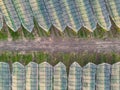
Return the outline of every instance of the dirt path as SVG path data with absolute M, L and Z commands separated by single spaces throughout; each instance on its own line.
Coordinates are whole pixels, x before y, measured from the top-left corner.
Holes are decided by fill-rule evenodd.
M 21 40 L 17 41 L 0 41 L 0 51 L 41 51 L 52 52 L 50 53 L 55 52 L 82 52 L 86 51 L 91 52 L 109 52 L 113 51 L 116 52 L 120 52 L 120 40 L 87 40 L 79 39 L 81 40 L 74 39 L 70 38 L 72 39 L 59 39 L 61 38 L 57 39 L 45 38 L 43 39 L 38 39 L 31 41 L 19 41 Z

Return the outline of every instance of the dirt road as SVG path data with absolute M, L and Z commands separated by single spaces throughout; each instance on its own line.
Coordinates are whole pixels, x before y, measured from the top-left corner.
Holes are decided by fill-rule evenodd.
M 21 41 L 23 40 L 15 41 L 0 41 L 0 51 L 41 51 L 52 52 L 50 53 L 55 52 L 120 52 L 120 40 L 94 40 L 90 39 L 92 40 L 87 39 L 83 40 L 85 39 L 75 39 L 71 38 L 67 39 L 63 38 L 65 39 L 58 38 L 60 39 L 44 38 L 45 39 L 40 38 L 35 40 L 29 41 Z

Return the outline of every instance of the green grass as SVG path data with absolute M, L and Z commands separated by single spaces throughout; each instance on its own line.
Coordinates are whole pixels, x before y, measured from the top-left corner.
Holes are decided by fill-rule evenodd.
M 7 40 L 8 39 L 8 35 L 6 34 L 8 34 L 6 30 L 4 29 L 3 28 L 0 32 L 0 40 Z
M 53 26 L 52 25 L 49 31 L 51 37 L 63 37 L 64 33 L 63 35 L 63 32 L 62 32 Z
M 11 36 L 13 41 L 20 39 L 21 39 L 22 35 L 21 37 L 21 32 L 19 31 L 13 32 L 15 31 L 12 31 L 9 27 L 9 32 Z
M 59 53 L 50 53 L 52 54 L 45 52 L 31 52 L 23 54 L 19 52 L 3 52 L 1 53 L 0 54 L 0 62 L 6 62 L 10 63 L 9 62 L 13 63 L 18 61 L 19 62 L 25 65 L 29 63 L 31 61 L 38 62 L 36 63 L 41 63 L 45 61 L 49 62 L 50 64 L 55 65 L 59 62 L 61 61 L 62 62 L 67 66 L 70 66 L 74 61 L 78 62 L 81 66 L 83 66 L 90 62 L 92 62 L 96 64 L 105 63 L 107 63 L 112 64 L 120 61 L 120 54 L 118 53 L 110 52 L 112 53 L 104 53 L 106 54 L 102 53 L 61 53 L 63 52 Z
M 79 38 L 88 38 L 89 37 L 90 38 L 92 33 L 93 32 L 91 32 L 88 30 L 84 28 L 82 28 L 78 31 L 77 36 Z
M 4 52 L 0 53 L 0 62 L 4 62 L 9 63 L 10 67 L 12 67 L 12 64 L 15 62 L 19 62 L 23 64 L 23 65 L 27 65 L 28 63 L 32 61 L 33 62 L 35 62 L 39 64 L 46 61 L 47 62 L 54 66 L 55 65 L 61 61 L 61 63 L 62 61 L 65 65 L 68 73 L 70 65 L 74 62 L 76 61 L 77 62 L 83 67 L 84 66 L 90 62 L 91 62 L 97 65 L 102 63 L 106 63 L 113 64 L 119 62 L 120 62 L 120 53 L 113 53 L 115 52 L 107 53 L 61 53 L 63 52 L 59 53 L 55 53 L 39 52 L 31 52 L 23 54 L 19 52 Z
M 47 32 L 40 27 L 39 26 L 37 22 L 35 21 L 34 20 L 35 29 L 39 37 L 46 37 L 50 36 L 50 32 L 49 31 Z
M 41 28 L 39 27 L 40 28 L 36 28 L 37 34 L 38 32 L 39 37 L 48 37 L 50 35 L 49 32 L 47 32 Z
M 103 38 L 107 37 L 108 33 L 108 31 L 106 31 L 100 27 L 98 27 L 93 33 L 93 37 L 98 38 Z M 109 36 L 110 38 L 110 35 Z
M 76 32 L 73 30 L 67 27 L 64 31 L 64 36 L 67 37 L 77 37 L 77 32 Z
M 23 26 L 22 29 L 22 30 L 25 38 L 29 40 L 33 40 L 35 36 L 34 36 L 32 32 L 34 31 L 31 32 L 31 33 L 27 31 Z
M 17 32 L 13 32 L 11 29 L 6 26 L 4 26 L 0 32 L 0 40 L 8 40 L 8 35 L 9 33 L 13 41 L 16 40 L 18 40 L 24 38 L 28 40 L 33 40 L 39 37 L 41 38 L 42 37 L 46 38 L 47 37 L 65 37 L 70 38 L 68 37 L 77 38 L 82 38 L 86 39 L 90 38 L 94 39 L 92 38 L 99 39 L 114 38 L 118 38 L 119 40 L 120 36 L 120 29 L 114 25 L 112 27 L 110 31 L 107 31 L 102 28 L 99 26 L 97 26 L 97 29 L 92 32 L 91 32 L 85 28 L 81 28 L 77 33 L 73 30 L 67 27 L 64 31 L 65 32 L 62 32 L 58 30 L 53 26 L 52 25 L 51 29 L 47 32 L 41 28 L 39 26 L 37 22 L 35 20 L 34 24 L 35 23 L 34 29 L 31 33 L 27 31 L 24 27 L 21 27 Z
M 40 63 L 47 61 L 46 62 L 52 61 L 51 60 L 50 55 L 48 53 L 42 52 L 35 52 L 34 54 L 34 58 L 35 62 Z

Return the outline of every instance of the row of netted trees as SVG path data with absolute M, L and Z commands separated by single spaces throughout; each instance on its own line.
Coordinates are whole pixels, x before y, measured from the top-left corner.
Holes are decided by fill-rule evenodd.
M 34 63 L 36 62 L 31 62 L 27 65 L 25 66 L 18 62 L 13 63 L 12 66 L 9 66 L 9 64 L 2 62 L 0 64 L 0 89 L 3 90 L 11 90 L 12 87 L 12 90 L 38 90 L 39 87 L 39 90 L 80 90 L 119 90 L 120 88 L 120 84 L 119 80 L 120 76 L 120 63 L 116 63 L 112 65 L 105 63 L 97 65 L 93 64 L 94 63 L 89 63 L 83 67 L 82 67 L 76 62 L 75 62 L 70 66 L 69 70 L 69 74 L 67 76 L 66 67 L 62 62 L 60 62 L 56 65 L 54 67 L 48 63 L 46 62 L 44 62 L 40 64 Z

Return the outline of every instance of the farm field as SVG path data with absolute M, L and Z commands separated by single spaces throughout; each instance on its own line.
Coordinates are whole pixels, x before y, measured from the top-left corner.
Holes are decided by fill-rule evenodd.
M 0 90 L 120 90 L 120 43 L 120 0 L 0 0 Z

